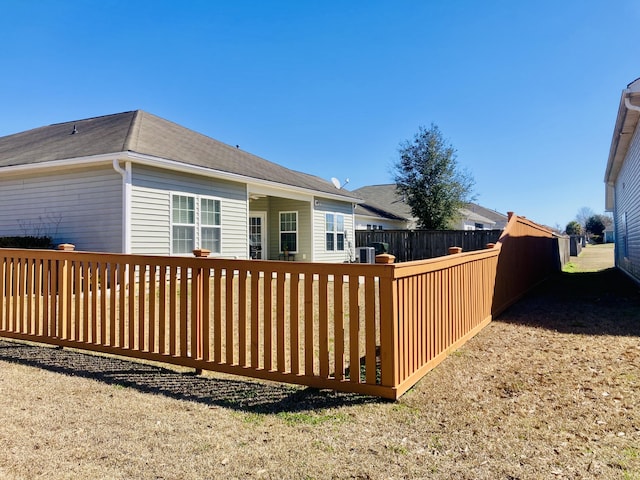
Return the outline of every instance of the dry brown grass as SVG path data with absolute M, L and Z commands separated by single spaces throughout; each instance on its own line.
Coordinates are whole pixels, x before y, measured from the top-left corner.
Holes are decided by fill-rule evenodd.
M 365 397 L 250 381 L 219 375 L 195 376 L 189 372 L 69 351 L 0 341 L 0 478 L 97 478 L 132 479 L 277 478 L 594 479 L 640 479 L 640 296 L 637 288 L 615 270 L 601 272 L 564 274 L 550 281 L 508 311 L 428 375 L 396 403 Z

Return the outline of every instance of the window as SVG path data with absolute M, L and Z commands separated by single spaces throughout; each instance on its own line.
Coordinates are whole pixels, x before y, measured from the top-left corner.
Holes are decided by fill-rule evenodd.
M 280 212 L 280 251 L 289 251 L 293 253 L 297 252 L 297 212 Z
M 196 248 L 208 249 L 213 253 L 221 253 L 221 212 L 219 200 L 203 197 L 173 194 L 172 199 L 172 254 L 190 254 Z
M 180 195 L 173 195 L 173 205 L 172 248 L 172 252 L 176 254 L 191 253 L 195 246 L 195 215 L 194 198 Z
M 345 247 L 344 236 L 345 238 L 344 216 L 340 214 L 328 213 L 325 216 L 326 251 L 344 251 Z
M 201 248 L 207 249 L 214 253 L 221 253 L 221 224 L 220 201 L 202 197 L 200 214 L 201 220 Z

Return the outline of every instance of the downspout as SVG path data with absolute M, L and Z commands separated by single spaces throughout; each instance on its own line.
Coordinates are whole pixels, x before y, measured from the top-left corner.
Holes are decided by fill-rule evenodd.
M 131 162 L 125 162 L 125 169 L 121 168 L 118 160 L 114 159 L 112 164 L 115 171 L 121 175 L 123 179 L 122 187 L 122 217 L 123 221 L 122 230 L 122 253 L 131 254 L 131 243 L 130 239 L 131 221 L 131 211 L 130 207 L 131 201 Z

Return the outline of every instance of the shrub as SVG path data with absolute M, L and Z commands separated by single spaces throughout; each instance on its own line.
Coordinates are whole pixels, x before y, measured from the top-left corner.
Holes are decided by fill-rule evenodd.
M 0 248 L 37 249 L 52 249 L 53 247 L 52 239 L 47 236 L 15 236 L 11 237 L 0 237 Z

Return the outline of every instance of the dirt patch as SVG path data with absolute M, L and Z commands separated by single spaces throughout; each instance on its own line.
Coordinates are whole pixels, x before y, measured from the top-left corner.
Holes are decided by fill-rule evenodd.
M 581 479 L 640 479 L 640 296 L 637 286 L 613 268 L 597 272 L 559 274 L 510 309 L 428 375 L 397 402 L 380 401 L 369 397 L 300 388 L 219 375 L 195 376 L 190 372 L 70 351 L 0 341 L 0 478 L 112 478 L 117 479 L 288 478 Z

